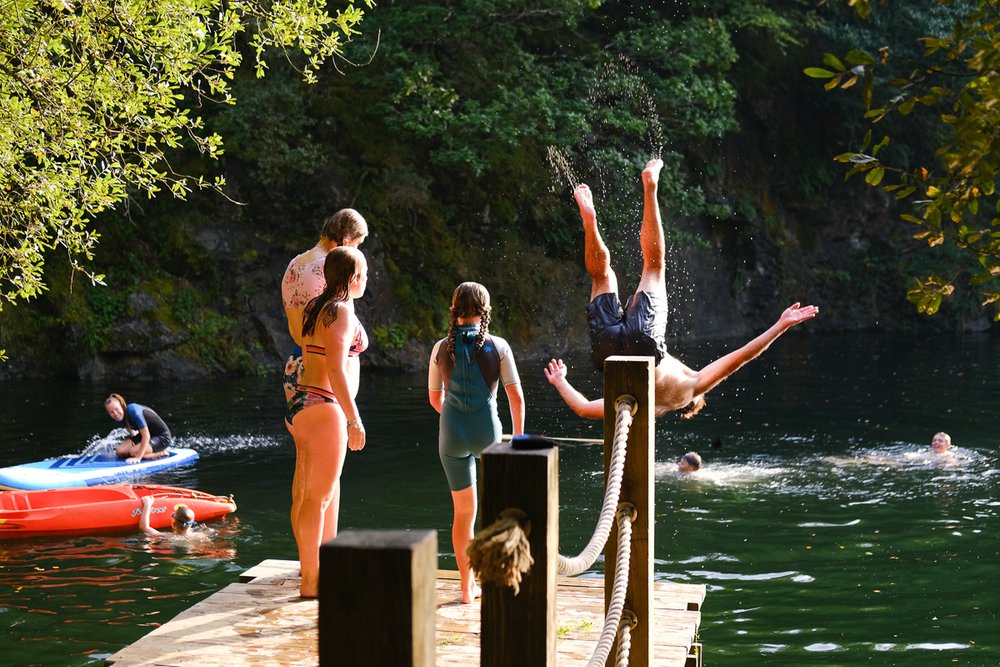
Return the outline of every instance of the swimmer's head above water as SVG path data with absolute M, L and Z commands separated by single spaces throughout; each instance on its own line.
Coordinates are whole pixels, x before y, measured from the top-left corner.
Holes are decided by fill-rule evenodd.
M 931 448 L 935 454 L 945 454 L 952 446 L 952 444 L 950 435 L 944 432 L 939 432 L 932 437 Z
M 697 471 L 702 467 L 702 458 L 695 452 L 688 452 L 679 459 L 678 464 L 678 471 L 685 473 Z

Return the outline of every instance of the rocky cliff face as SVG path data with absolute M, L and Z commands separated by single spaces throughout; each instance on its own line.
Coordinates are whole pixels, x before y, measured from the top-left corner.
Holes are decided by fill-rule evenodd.
M 708 244 L 674 243 L 669 252 L 670 337 L 677 339 L 749 336 L 767 327 L 787 305 L 797 300 L 821 306 L 821 317 L 807 326 L 810 331 L 878 329 L 893 330 L 916 326 L 973 330 L 989 329 L 986 317 L 945 315 L 935 319 L 917 318 L 905 302 L 901 282 L 887 267 L 905 250 L 891 242 L 895 223 L 884 212 L 859 205 L 850 216 L 836 219 L 811 211 L 798 211 L 784 233 L 769 232 L 763 225 L 749 236 L 735 223 L 708 225 L 700 232 Z M 70 344 L 64 357 L 33 345 L 31 340 L 4 340 L 10 360 L 0 367 L 0 374 L 7 377 L 71 373 L 83 380 L 185 379 L 206 377 L 220 372 L 216 364 L 192 355 L 186 322 L 169 323 L 159 316 L 165 306 L 150 294 L 137 289 L 126 296 L 124 309 L 104 350 L 95 354 Z M 222 344 L 247 349 L 262 370 L 277 373 L 292 344 L 280 304 L 280 279 L 291 255 L 236 227 L 223 225 L 198 230 L 195 240 L 212 254 L 224 277 L 220 313 L 237 322 Z M 539 358 L 587 349 L 588 341 L 584 310 L 589 293 L 589 282 L 581 263 L 553 263 L 547 271 L 549 279 L 537 287 L 531 317 L 516 321 L 506 316 L 500 303 L 495 330 L 515 343 L 521 358 Z M 401 312 L 379 249 L 385 242 L 375 228 L 366 250 L 370 260 L 369 292 L 358 303 L 358 313 L 370 331 L 397 323 Z M 364 358 L 367 366 L 415 368 L 424 366 L 433 339 L 396 341 L 388 345 L 374 344 Z M 624 292 L 633 289 L 639 264 L 638 248 L 629 248 L 616 264 Z M 255 249 L 253 261 L 246 262 L 247 248 Z

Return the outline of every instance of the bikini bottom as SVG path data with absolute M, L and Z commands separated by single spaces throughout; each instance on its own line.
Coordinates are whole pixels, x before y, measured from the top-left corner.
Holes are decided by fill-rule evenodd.
M 316 388 L 306 387 L 299 385 L 296 390 L 287 403 L 287 408 L 286 421 L 290 426 L 293 422 L 294 418 L 298 413 L 307 408 L 316 405 L 327 403 L 338 404 L 336 398 L 324 391 Z

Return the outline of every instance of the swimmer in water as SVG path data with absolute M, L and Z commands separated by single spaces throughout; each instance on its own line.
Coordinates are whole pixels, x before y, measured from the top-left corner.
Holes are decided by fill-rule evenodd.
M 193 527 L 197 525 L 194 512 L 186 504 L 177 504 L 171 516 L 171 528 L 174 534 L 186 538 L 194 538 Z M 139 528 L 149 536 L 159 536 L 165 534 L 150 526 L 150 517 L 154 501 L 153 495 L 146 495 L 141 498 L 143 510 L 139 522 Z
M 952 443 L 950 435 L 944 432 L 939 432 L 933 436 L 931 443 L 931 448 L 935 455 L 954 455 L 954 452 L 951 452 Z
M 691 473 L 700 470 L 702 466 L 702 459 L 700 455 L 693 451 L 687 453 L 680 458 L 677 465 L 678 467 L 678 471 L 682 473 Z

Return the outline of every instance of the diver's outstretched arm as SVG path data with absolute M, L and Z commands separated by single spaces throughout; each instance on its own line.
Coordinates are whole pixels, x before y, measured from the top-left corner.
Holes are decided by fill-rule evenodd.
M 707 365 L 698 372 L 698 380 L 693 394 L 698 395 L 708 392 L 748 362 L 756 358 L 764 351 L 780 336 L 790 328 L 816 316 L 820 310 L 813 305 L 800 307 L 799 303 L 795 303 L 784 311 L 774 325 L 742 347 Z
M 567 368 L 562 360 L 552 359 L 544 370 L 545 375 L 549 382 L 555 387 L 566 404 L 579 416 L 592 419 L 602 419 L 604 415 L 604 399 L 588 400 L 567 381 Z

